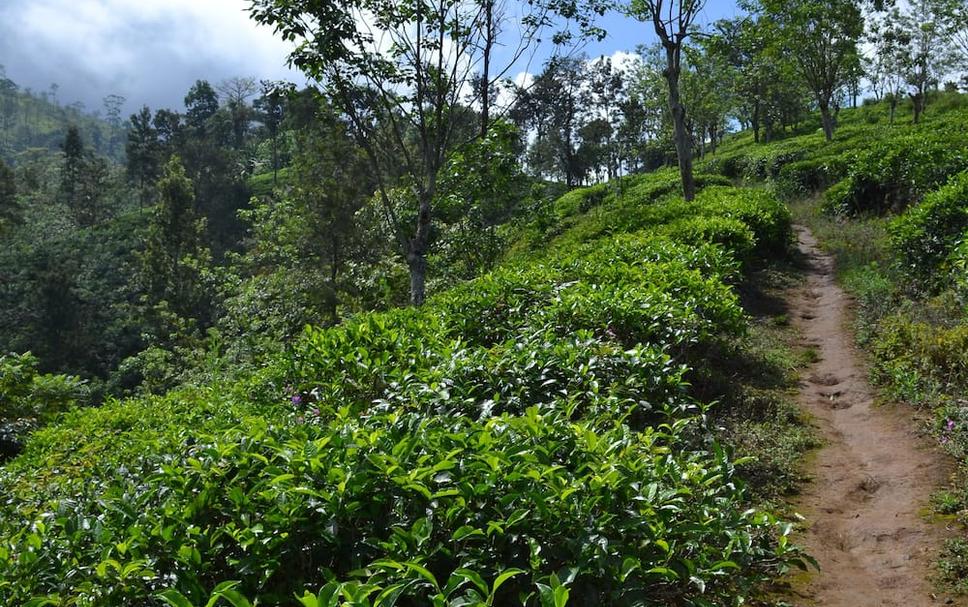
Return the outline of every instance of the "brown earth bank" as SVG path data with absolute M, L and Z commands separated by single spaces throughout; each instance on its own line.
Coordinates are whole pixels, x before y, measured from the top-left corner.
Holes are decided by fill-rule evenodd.
M 856 350 L 847 323 L 851 300 L 835 282 L 833 258 L 820 252 L 817 242 L 807 228 L 797 227 L 798 247 L 807 271 L 805 284 L 790 294 L 789 310 L 806 346 L 816 349 L 816 361 L 804 373 L 798 401 L 817 426 L 825 444 L 814 456 L 807 471 L 811 478 L 794 507 L 807 519 L 800 541 L 818 562 L 821 570 L 794 582 L 792 601 L 796 604 L 845 607 L 890 606 L 918 607 L 924 605 L 956 604 L 953 598 L 937 594 L 930 581 L 932 565 L 945 534 L 944 525 L 932 524 L 926 518 L 931 494 L 946 481 L 950 464 L 929 438 L 918 436 L 918 425 L 910 409 L 876 405 L 866 368 Z

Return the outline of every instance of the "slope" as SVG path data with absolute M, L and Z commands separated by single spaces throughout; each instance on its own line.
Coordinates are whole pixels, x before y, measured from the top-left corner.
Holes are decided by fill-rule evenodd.
M 268 605 L 336 605 L 478 605 L 717 604 L 755 593 L 761 584 L 804 560 L 787 538 L 791 527 L 755 507 L 743 481 L 770 468 L 730 455 L 740 436 L 766 436 L 764 454 L 784 435 L 783 454 L 806 442 L 794 416 L 767 396 L 742 392 L 736 367 L 763 368 L 752 353 L 737 287 L 767 256 L 784 256 L 791 241 L 789 211 L 767 192 L 733 188 L 712 177 L 694 205 L 681 200 L 674 175 L 662 172 L 570 194 L 550 214 L 522 227 L 520 243 L 499 270 L 439 295 L 422 308 L 359 315 L 336 328 L 308 330 L 292 349 L 246 378 L 181 388 L 167 395 L 112 402 L 100 408 L 76 410 L 31 437 L 25 453 L 0 471 L 0 597 L 3 604 L 203 604 L 209 599 L 246 597 Z M 716 414 L 738 418 L 729 432 L 710 422 L 710 401 L 740 396 L 747 408 Z M 754 492 L 785 475 L 767 473 Z M 765 427 L 755 418 L 770 417 L 778 426 Z

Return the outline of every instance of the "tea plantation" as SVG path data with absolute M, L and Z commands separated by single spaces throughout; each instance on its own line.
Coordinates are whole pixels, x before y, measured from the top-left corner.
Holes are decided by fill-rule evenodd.
M 768 258 L 783 258 L 791 241 L 790 212 L 768 190 L 733 188 L 725 177 L 700 176 L 701 191 L 694 204 L 682 201 L 674 174 L 666 171 L 567 193 L 548 214 L 516 228 L 516 243 L 499 269 L 433 297 L 423 308 L 361 314 L 332 329 L 309 328 L 291 349 L 244 377 L 71 411 L 32 435 L 25 452 L 0 470 L 0 605 L 248 605 L 736 605 L 774 577 L 808 560 L 787 538 L 791 528 L 754 504 L 745 482 L 756 463 L 736 456 L 713 420 L 729 416 L 709 398 L 728 393 L 712 381 L 710 369 L 743 355 L 749 323 L 736 287 Z

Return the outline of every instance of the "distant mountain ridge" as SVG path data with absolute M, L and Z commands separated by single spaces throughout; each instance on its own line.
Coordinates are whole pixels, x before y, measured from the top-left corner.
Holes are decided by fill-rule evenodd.
M 89 112 L 81 102 L 63 106 L 57 102 L 55 85 L 48 91 L 39 92 L 23 88 L 7 77 L 0 65 L 0 158 L 15 165 L 19 157 L 30 150 L 59 151 L 70 125 L 77 126 L 86 145 L 98 154 L 119 163 L 124 159 L 124 146 L 127 123 L 121 117 L 122 97 L 106 97 L 104 112 L 108 115 L 104 118 L 99 111 Z

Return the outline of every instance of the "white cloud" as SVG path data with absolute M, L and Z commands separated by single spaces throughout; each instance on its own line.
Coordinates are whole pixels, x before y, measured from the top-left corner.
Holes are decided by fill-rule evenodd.
M 0 8 L 0 55 L 11 77 L 17 82 L 38 89 L 56 81 L 61 84 L 61 98 L 67 102 L 80 97 L 90 106 L 97 106 L 104 95 L 117 92 L 128 97 L 131 105 L 178 106 L 188 87 L 197 79 L 219 80 L 230 76 L 249 75 L 261 78 L 300 79 L 299 75 L 284 66 L 291 46 L 275 37 L 270 29 L 258 26 L 246 13 L 248 0 L 4 0 Z

